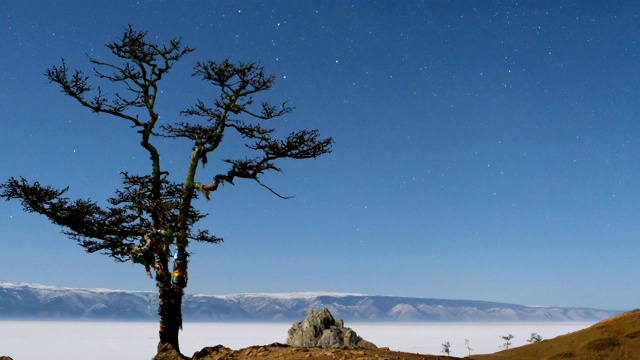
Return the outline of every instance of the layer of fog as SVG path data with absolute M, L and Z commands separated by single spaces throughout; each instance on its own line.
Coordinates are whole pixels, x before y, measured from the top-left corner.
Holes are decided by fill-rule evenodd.
M 157 345 L 157 324 L 150 322 L 50 322 L 28 321 L 0 321 L 0 355 L 7 355 L 17 359 L 53 358 L 69 360 L 146 359 L 152 358 Z M 472 354 L 491 353 L 502 350 L 503 341 L 499 336 L 513 334 L 512 347 L 526 345 L 531 333 L 536 333 L 547 339 L 585 328 L 593 324 L 584 322 L 574 323 L 556 323 L 345 323 L 361 336 L 381 347 L 388 347 L 393 350 L 436 355 L 441 354 L 443 342 L 451 343 L 451 355 L 461 357 L 468 355 L 469 351 L 465 347 L 465 339 L 469 340 Z M 222 344 L 233 349 L 237 349 L 254 345 L 264 345 L 276 342 L 284 343 L 291 323 L 186 323 L 180 337 L 182 352 L 189 356 L 204 347 Z

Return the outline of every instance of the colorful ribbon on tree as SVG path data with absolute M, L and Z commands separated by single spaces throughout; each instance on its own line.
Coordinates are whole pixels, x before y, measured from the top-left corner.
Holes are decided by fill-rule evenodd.
M 182 328 L 182 321 L 180 307 L 181 299 L 188 281 L 187 267 L 188 259 L 188 254 L 183 246 L 177 246 L 174 256 L 173 271 L 169 272 L 168 261 L 171 256 L 170 245 L 175 243 L 174 233 L 171 228 L 166 230 L 154 231 L 145 235 L 139 246 L 133 246 L 131 250 L 130 256 L 133 262 L 142 264 L 145 268 L 148 275 L 151 277 L 151 265 L 155 272 L 155 278 L 159 293 L 159 302 L 158 313 L 160 320 L 160 337 L 162 338 L 168 327 L 172 328 L 177 327 Z M 152 241 L 158 236 L 163 236 L 165 241 L 156 242 Z
M 140 246 L 134 246 L 131 251 L 130 256 L 131 260 L 135 263 L 139 263 L 145 266 L 146 273 L 151 277 L 152 277 L 150 269 L 151 265 L 155 262 L 154 256 L 150 248 L 151 240 L 149 236 L 152 234 L 147 234 L 141 242 Z
M 176 286 L 181 288 L 185 288 L 187 284 L 188 279 L 187 268 L 187 259 L 188 255 L 186 251 L 182 247 L 178 247 L 176 250 L 174 265 L 174 269 L 172 275 L 172 284 Z

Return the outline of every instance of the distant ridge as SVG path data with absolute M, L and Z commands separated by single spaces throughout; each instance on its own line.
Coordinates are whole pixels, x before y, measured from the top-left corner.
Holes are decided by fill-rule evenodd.
M 434 299 L 323 292 L 306 292 L 302 293 L 264 293 L 221 295 L 185 295 L 183 303 L 183 318 L 188 321 L 297 321 L 303 318 L 307 308 L 329 308 L 334 315 L 349 321 L 402 321 L 409 322 L 432 321 L 466 321 L 473 322 L 502 321 L 598 321 L 620 313 L 620 311 L 567 307 L 531 307 L 520 305 L 483 301 Z M 0 319 L 75 319 L 98 320 L 156 320 L 158 303 L 156 292 L 114 290 L 106 289 L 86 289 L 68 288 L 22 283 L 0 283 Z

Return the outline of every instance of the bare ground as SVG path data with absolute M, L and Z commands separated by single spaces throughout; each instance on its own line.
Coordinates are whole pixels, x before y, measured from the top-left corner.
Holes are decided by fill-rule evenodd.
M 212 352 L 202 358 L 195 356 L 191 359 L 213 360 L 232 359 L 244 360 L 242 359 L 276 359 L 299 360 L 315 359 L 322 360 L 333 360 L 337 359 L 346 360 L 366 359 L 409 360 L 453 360 L 461 358 L 426 355 L 391 351 L 387 348 L 382 348 L 374 350 L 368 349 L 332 349 L 310 348 L 297 348 L 277 343 L 265 346 L 255 346 L 235 351 L 224 347 L 210 348 Z

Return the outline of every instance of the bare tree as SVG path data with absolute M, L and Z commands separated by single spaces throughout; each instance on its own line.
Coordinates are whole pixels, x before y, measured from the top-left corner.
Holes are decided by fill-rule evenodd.
M 441 352 L 446 354 L 448 357 L 450 354 L 450 348 L 451 346 L 449 341 L 448 341 L 442 344 L 442 350 Z
M 508 350 L 511 346 L 511 341 L 515 336 L 511 334 L 504 336 L 500 336 L 500 338 L 502 338 L 505 342 L 500 346 Z
M 273 128 L 263 126 L 266 122 L 290 113 L 293 109 L 285 103 L 277 106 L 267 102 L 255 103 L 254 97 L 273 87 L 275 77 L 266 74 L 262 66 L 256 62 L 204 61 L 195 63 L 193 75 L 211 84 L 219 93 L 208 101 L 198 99 L 178 113 L 185 117 L 184 121 L 161 124 L 156 104 L 161 83 L 175 63 L 195 49 L 181 44 L 181 39 L 173 39 L 164 45 L 149 41 L 146 32 L 134 30 L 130 25 L 121 37 L 105 45 L 118 61 L 108 62 L 89 57 L 90 62 L 95 66 L 91 77 L 78 70 L 70 70 L 63 59 L 60 65 L 47 69 L 45 74 L 49 81 L 59 86 L 62 92 L 93 112 L 111 116 L 129 123 L 139 137 L 140 145 L 150 158 L 149 169 L 138 174 L 122 172 L 123 184 L 104 206 L 87 199 L 72 200 L 65 196 L 68 188 L 58 189 L 21 178 L 11 178 L 0 186 L 0 198 L 20 200 L 25 211 L 42 214 L 63 228 L 63 232 L 91 253 L 102 253 L 122 262 L 130 259 L 143 265 L 150 277 L 154 273 L 159 295 L 160 345 L 169 344 L 179 351 L 178 334 L 182 324 L 181 304 L 188 277 L 188 246 L 191 241 L 217 243 L 223 240 L 204 229 L 196 229 L 195 224 L 206 216 L 192 205 L 200 193 L 207 198 L 223 184 L 233 184 L 238 179 L 252 180 L 281 198 L 286 198 L 261 181 L 260 176 L 269 171 L 281 171 L 275 161 L 282 159 L 302 159 L 315 158 L 331 151 L 332 138 L 321 138 L 317 130 L 300 130 L 278 139 Z M 206 165 L 209 155 L 217 149 L 226 135 L 233 131 L 246 141 L 242 157 L 223 159 L 223 166 L 209 175 L 210 181 L 201 182 L 196 179 L 199 164 Z M 163 168 L 157 142 L 166 139 L 187 139 L 187 146 L 193 150 L 186 160 L 182 183 L 171 180 L 169 172 Z M 93 81 L 121 88 L 110 96 L 99 86 L 92 85 Z
M 531 333 L 530 338 L 526 341 L 530 343 L 535 343 L 539 342 L 543 340 L 542 336 L 536 333 Z
M 465 339 L 465 347 L 468 351 L 468 352 L 469 357 L 471 355 L 471 351 L 473 351 L 473 348 L 470 347 L 470 341 L 469 339 Z

